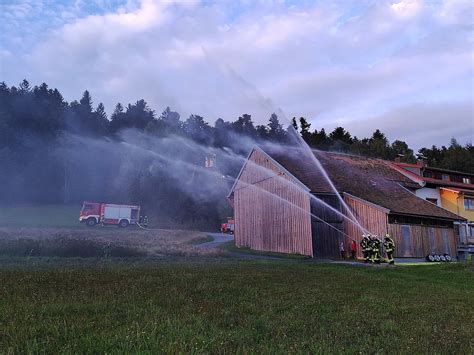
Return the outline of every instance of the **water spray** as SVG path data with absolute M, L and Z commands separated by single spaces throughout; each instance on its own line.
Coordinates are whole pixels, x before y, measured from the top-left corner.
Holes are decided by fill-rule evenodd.
M 298 209 L 320 221 L 324 223 L 333 229 L 348 237 L 349 239 L 354 240 L 351 236 L 315 215 L 299 206 L 279 196 L 259 187 L 255 185 L 246 183 L 242 181 L 240 182 L 247 186 L 243 188 L 250 187 L 254 187 L 258 189 L 267 195 L 273 197 Z M 154 151 L 126 142 L 122 142 L 122 144 L 141 150 L 154 156 L 161 160 L 171 163 L 177 164 L 177 161 L 164 156 Z M 231 182 L 235 182 L 235 178 L 230 176 L 224 176 L 221 174 L 207 169 L 202 167 L 198 167 L 198 169 L 205 173 L 216 177 L 225 179 Z M 337 213 L 346 218 L 348 217 L 339 211 L 335 209 L 324 201 L 321 200 L 311 194 L 307 195 L 312 196 L 332 210 Z M 195 165 L 187 162 L 179 161 L 179 163 L 189 167 L 196 168 Z M 275 175 L 268 178 L 276 178 L 284 180 L 287 183 L 292 183 L 272 172 Z M 268 169 L 256 164 L 253 165 L 256 167 L 268 171 Z M 354 221 L 348 220 L 352 222 Z

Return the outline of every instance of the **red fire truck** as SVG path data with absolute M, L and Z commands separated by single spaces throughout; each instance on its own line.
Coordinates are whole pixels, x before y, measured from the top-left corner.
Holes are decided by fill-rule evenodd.
M 233 217 L 227 217 L 227 223 L 222 223 L 221 226 L 221 232 L 233 234 L 234 232 L 235 227 L 235 223 Z
M 82 223 L 86 223 L 87 226 L 94 226 L 99 223 L 105 225 L 117 225 L 122 228 L 139 223 L 140 213 L 140 206 L 130 205 L 122 205 L 90 202 L 84 201 L 80 214 L 79 221 Z

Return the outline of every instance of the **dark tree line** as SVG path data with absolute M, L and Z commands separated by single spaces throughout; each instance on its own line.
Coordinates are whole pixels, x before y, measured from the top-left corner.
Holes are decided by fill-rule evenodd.
M 387 159 L 393 159 L 401 154 L 407 163 L 415 160 L 413 152 L 405 142 L 397 140 L 390 143 L 382 132 L 376 130 L 370 138 L 358 139 L 339 126 L 327 135 L 324 129 L 311 131 L 306 118 L 293 118 L 292 125 L 285 127 L 275 113 L 271 115 L 267 124 L 255 125 L 250 115 L 244 113 L 233 122 L 218 118 L 212 126 L 206 118 L 194 113 L 185 119 L 168 107 L 159 115 L 143 100 L 124 106 L 119 102 L 109 118 L 102 103 L 95 105 L 89 92 L 85 91 L 79 101 L 66 102 L 59 91 L 43 84 L 33 87 L 25 80 L 17 87 L 0 83 L 0 203 L 77 203 L 83 200 L 103 200 L 120 203 L 140 203 L 159 214 L 163 220 L 214 223 L 230 212 L 224 206 L 230 182 L 202 172 L 205 156 L 211 152 L 217 153 L 219 173 L 223 177 L 237 175 L 242 161 L 225 158 L 223 147 L 237 155 L 245 155 L 255 142 L 272 142 L 290 145 L 294 127 L 308 144 L 316 149 L 331 150 Z M 423 148 L 419 152 L 426 156 L 430 165 L 474 173 L 473 148 L 471 144 L 461 146 L 454 139 L 448 147 Z

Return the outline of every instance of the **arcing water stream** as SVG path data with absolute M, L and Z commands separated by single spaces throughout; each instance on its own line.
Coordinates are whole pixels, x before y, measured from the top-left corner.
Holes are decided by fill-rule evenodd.
M 326 181 L 327 182 L 345 210 L 351 218 L 351 219 L 364 233 L 368 232 L 358 221 L 354 215 L 349 207 L 339 193 L 324 168 L 319 161 L 309 146 L 304 140 L 296 131 L 292 125 L 290 125 L 290 130 L 296 137 L 298 141 L 300 146 L 305 150 L 309 158 L 315 165 L 322 174 Z
M 235 160 L 236 158 L 240 164 L 244 164 L 246 162 L 252 164 L 251 166 L 264 172 L 270 178 L 276 178 L 286 184 L 291 184 L 292 186 L 296 186 L 311 199 L 324 206 L 354 225 L 360 229 L 365 233 L 367 231 L 358 222 L 348 217 L 343 213 L 314 195 L 268 169 L 249 160 L 239 155 L 226 152 L 226 158 Z M 184 165 L 188 169 L 198 169 L 199 171 L 214 177 L 223 178 L 232 183 L 235 181 L 235 178 L 230 176 L 224 176 L 218 172 L 204 167 L 194 165 L 183 160 L 172 158 L 149 149 L 138 146 L 138 145 L 126 142 L 121 143 L 149 154 L 171 165 L 176 164 Z M 316 215 L 289 201 L 254 184 L 249 184 L 241 181 L 245 186 L 243 188 L 252 186 L 256 188 L 261 192 L 284 203 L 288 204 L 300 210 L 327 225 L 331 228 L 346 236 L 352 240 L 352 237 Z M 195 150 L 199 149 L 203 151 L 208 151 L 208 148 L 201 146 L 194 147 L 194 143 L 185 142 L 182 143 L 189 146 Z M 341 200 L 343 199 L 336 193 Z

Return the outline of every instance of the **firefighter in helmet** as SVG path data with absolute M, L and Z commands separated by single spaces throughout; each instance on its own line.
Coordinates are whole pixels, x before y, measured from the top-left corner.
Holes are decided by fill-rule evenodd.
M 145 214 L 145 216 L 140 215 L 139 220 L 140 227 L 141 226 L 146 228 L 148 224 L 148 218 Z
M 364 264 L 365 263 L 369 262 L 369 238 L 367 234 L 363 234 L 362 238 L 360 242 L 360 246 L 363 253 Z
M 372 256 L 374 261 L 372 262 L 376 263 L 380 263 L 380 250 L 381 242 L 380 240 L 376 235 L 373 239 L 372 250 Z
M 389 264 L 394 264 L 394 260 L 393 255 L 395 248 L 395 244 L 393 240 L 387 232 L 384 237 L 384 246 L 387 258 L 386 259 Z
M 373 254 L 373 237 L 369 234 L 367 234 L 367 241 L 368 239 L 367 246 L 367 262 L 369 263 L 373 263 Z

